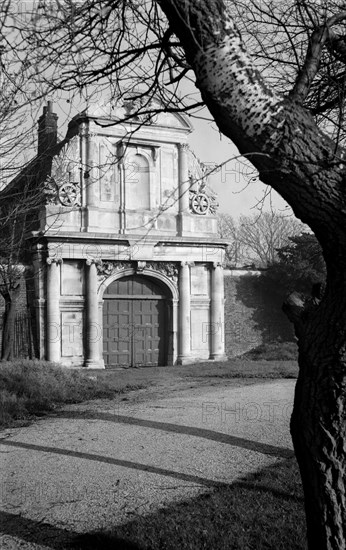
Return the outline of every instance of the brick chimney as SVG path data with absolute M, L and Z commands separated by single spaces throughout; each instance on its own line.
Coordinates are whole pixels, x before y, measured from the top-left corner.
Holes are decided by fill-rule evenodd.
M 40 156 L 44 154 L 57 143 L 57 122 L 58 118 L 57 114 L 53 113 L 53 103 L 49 100 L 47 106 L 43 106 L 43 113 L 38 121 L 38 155 Z

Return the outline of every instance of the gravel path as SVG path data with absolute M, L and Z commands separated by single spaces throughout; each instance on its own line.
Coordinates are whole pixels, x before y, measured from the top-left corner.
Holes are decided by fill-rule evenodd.
M 295 380 L 281 380 L 239 387 L 227 386 L 190 388 L 182 391 L 142 398 L 143 392 L 134 392 L 122 401 L 102 401 L 67 407 L 55 415 L 40 420 L 27 427 L 5 430 L 0 433 L 1 471 L 1 528 L 0 547 L 4 549 L 27 549 L 62 548 L 77 533 L 82 533 L 122 524 L 176 501 L 189 498 L 220 484 L 228 484 L 240 477 L 293 455 L 289 431 L 290 418 Z

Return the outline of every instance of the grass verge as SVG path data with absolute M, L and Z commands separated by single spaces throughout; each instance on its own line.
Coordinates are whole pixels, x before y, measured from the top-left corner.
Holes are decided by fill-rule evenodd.
M 67 403 L 76 403 L 92 399 L 103 398 L 110 398 L 117 394 L 134 389 L 138 389 L 138 385 L 130 385 L 124 380 L 113 380 L 113 384 L 107 384 L 107 381 L 93 374 L 77 370 L 72 370 L 55 365 L 48 362 L 23 360 L 0 363 L 0 427 L 8 427 L 35 415 L 39 415 L 54 410 L 57 406 Z
M 298 365 L 296 361 L 269 361 L 265 360 L 257 361 L 244 360 L 240 358 L 230 359 L 224 362 L 212 361 L 181 366 L 165 367 L 148 367 L 128 368 L 113 370 L 108 370 L 98 371 L 98 376 L 106 382 L 110 388 L 115 380 L 118 385 L 121 382 L 136 385 L 142 385 L 152 387 L 158 384 L 164 385 L 168 388 L 170 384 L 185 382 L 186 388 L 191 383 L 218 383 L 222 384 L 222 380 L 233 379 L 242 383 L 247 379 L 254 383 L 258 380 L 267 380 L 289 378 L 297 379 L 298 371 Z
M 12 362 L 0 363 L 0 427 L 10 426 L 33 416 L 46 413 L 65 403 L 76 403 L 99 398 L 112 398 L 118 394 L 141 388 L 160 386 L 168 390 L 173 387 L 179 388 L 185 386 L 205 384 L 217 384 L 227 380 L 241 381 L 241 383 L 254 383 L 258 380 L 267 380 L 297 377 L 298 371 L 297 361 L 252 361 L 240 359 L 232 359 L 225 362 L 208 362 L 191 365 L 168 367 L 146 367 L 112 370 L 85 371 L 81 370 L 73 370 L 42 361 L 19 360 Z
M 201 495 L 196 498 L 175 504 L 150 515 L 139 517 L 121 526 L 112 528 L 105 532 L 90 533 L 77 538 L 72 546 L 79 550 L 113 549 L 170 550 L 201 550 L 206 549 L 229 550 L 302 550 L 306 548 L 305 537 L 305 522 L 302 489 L 296 460 L 291 458 L 247 476 L 226 487 L 219 488 Z
M 264 360 L 248 360 L 240 358 L 238 359 L 228 360 L 227 362 L 213 363 L 204 363 L 197 366 L 200 367 L 191 369 L 191 375 L 202 377 L 232 379 L 230 378 L 251 379 L 253 378 L 266 379 L 298 378 L 298 366 L 297 361 L 291 360 L 280 361 Z
M 291 360 L 297 361 L 298 357 L 298 347 L 296 342 L 289 342 L 275 341 L 273 342 L 264 343 L 252 349 L 246 353 L 242 356 L 244 359 L 255 360 L 280 361 L 284 361 Z

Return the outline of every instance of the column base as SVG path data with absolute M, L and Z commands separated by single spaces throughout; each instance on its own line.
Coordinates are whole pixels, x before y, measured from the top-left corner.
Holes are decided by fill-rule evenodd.
M 95 360 L 89 359 L 84 362 L 83 368 L 88 369 L 105 369 L 104 361 L 102 360 L 97 361 Z
M 178 356 L 176 364 L 179 365 L 184 365 L 193 364 L 198 362 L 201 361 L 197 358 L 186 356 Z
M 214 361 L 218 361 L 223 362 L 228 360 L 228 357 L 224 354 L 211 354 L 209 360 Z

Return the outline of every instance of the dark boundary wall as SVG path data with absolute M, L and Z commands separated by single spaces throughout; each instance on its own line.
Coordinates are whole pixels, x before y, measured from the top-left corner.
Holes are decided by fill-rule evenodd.
M 284 297 L 283 291 L 265 277 L 265 272 L 242 270 L 238 269 L 230 270 L 224 269 L 225 297 L 225 340 L 226 356 L 233 357 L 240 355 L 265 343 L 294 341 L 295 337 L 292 325 L 282 311 L 282 305 Z

